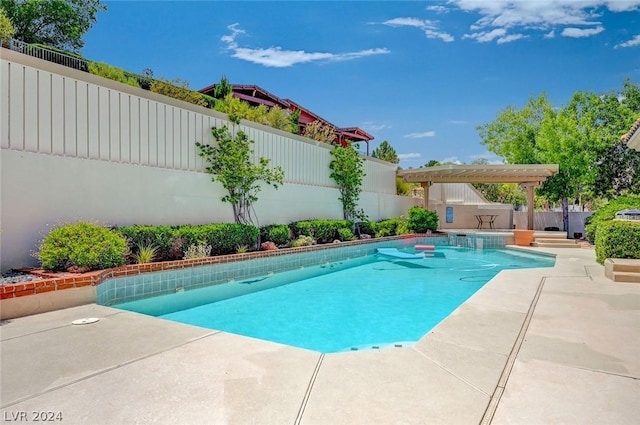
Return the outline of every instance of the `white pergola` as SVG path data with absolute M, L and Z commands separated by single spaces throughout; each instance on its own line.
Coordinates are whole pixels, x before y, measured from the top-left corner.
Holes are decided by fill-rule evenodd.
M 514 165 L 450 165 L 401 170 L 396 174 L 406 182 L 411 183 L 420 183 L 424 190 L 424 208 L 428 209 L 429 187 L 434 183 L 517 183 L 524 187 L 527 191 L 528 219 L 528 229 L 533 231 L 534 195 L 534 188 L 538 186 L 549 177 L 557 173 L 559 169 L 558 164 L 516 164 Z

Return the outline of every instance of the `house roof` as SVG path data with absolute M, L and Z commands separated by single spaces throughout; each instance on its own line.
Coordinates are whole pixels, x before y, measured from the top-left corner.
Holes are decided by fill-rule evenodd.
M 558 172 L 559 168 L 557 164 L 515 164 L 513 165 L 450 165 L 401 170 L 397 173 L 405 182 L 416 183 L 516 183 L 540 183 Z
M 336 134 L 338 138 L 369 143 L 374 137 L 358 127 L 351 127 L 339 128 L 334 124 L 299 104 L 290 99 L 283 99 L 256 85 L 246 85 L 232 84 L 232 95 L 240 99 L 256 104 L 263 104 L 269 107 L 277 106 L 289 110 L 299 110 L 303 113 L 300 118 L 300 124 L 304 126 L 316 120 L 332 128 Z M 198 91 L 211 96 L 214 94 L 217 84 L 213 84 Z
M 639 117 L 628 132 L 621 137 L 621 141 L 627 144 L 630 148 L 640 151 L 640 117 Z

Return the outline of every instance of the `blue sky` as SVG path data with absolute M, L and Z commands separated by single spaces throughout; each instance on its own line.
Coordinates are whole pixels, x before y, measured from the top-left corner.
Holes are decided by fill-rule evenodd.
M 599 93 L 621 89 L 626 76 L 640 83 L 640 0 L 537 0 L 533 1 L 479 0 L 454 0 L 446 1 L 258 1 L 171 1 L 110 1 L 85 39 L 84 56 L 137 72 L 150 67 L 156 77 L 185 79 L 194 90 L 218 82 L 223 74 L 234 84 L 255 84 L 282 98 L 290 98 L 340 127 L 358 126 L 373 134 L 372 149 L 386 139 L 401 156 L 401 167 L 420 167 L 431 159 L 468 163 L 480 157 L 498 164 L 501 159 L 488 152 L 480 142 L 476 126 L 492 121 L 507 105 L 523 106 L 530 97 L 545 93 L 557 107 L 567 103 L 575 91 L 592 91 Z

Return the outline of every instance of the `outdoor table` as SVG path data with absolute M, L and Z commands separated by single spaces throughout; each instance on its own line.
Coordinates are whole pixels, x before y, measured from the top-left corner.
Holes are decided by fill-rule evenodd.
M 475 215 L 476 218 L 478 222 L 477 228 L 480 229 L 483 227 L 484 223 L 488 223 L 489 224 L 489 228 L 494 229 L 494 223 L 497 216 L 498 215 L 488 215 L 483 214 L 479 215 Z

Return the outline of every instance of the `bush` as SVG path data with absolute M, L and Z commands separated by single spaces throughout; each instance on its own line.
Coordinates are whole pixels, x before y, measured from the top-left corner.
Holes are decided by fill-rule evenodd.
M 92 223 L 81 222 L 75 224 L 65 225 L 52 230 L 43 241 L 37 254 L 42 264 L 43 269 L 50 271 L 64 271 L 72 267 L 85 268 L 89 270 L 102 269 L 124 265 L 127 246 L 125 238 L 111 230 Z
M 280 246 L 289 244 L 291 237 L 291 232 L 290 228 L 286 225 L 269 225 L 261 228 L 260 233 L 262 241 L 269 241 L 275 244 Z
M 185 246 L 206 244 L 212 246 L 211 256 L 236 253 L 239 246 L 255 247 L 259 236 L 259 229 L 254 226 L 242 224 L 230 224 L 225 223 L 221 224 L 191 225 L 179 226 L 177 235 L 184 239 Z
M 375 237 L 379 237 L 392 236 L 401 234 L 406 233 L 406 226 L 402 218 L 398 217 L 399 218 L 392 218 L 380 221 L 372 224 L 373 229 L 375 232 Z
M 215 103 L 215 99 L 211 97 L 189 89 L 188 83 L 179 79 L 175 79 L 172 81 L 167 81 L 160 79 L 156 79 L 151 84 L 150 91 L 190 103 L 208 108 L 212 108 Z
M 338 229 L 338 239 L 342 241 L 350 241 L 355 239 L 354 235 L 351 229 L 344 227 L 346 228 L 342 228 Z
M 363 235 L 361 234 L 366 234 L 372 236 L 376 235 L 375 234 L 374 225 L 375 224 L 368 221 L 362 221 L 364 222 L 360 222 L 356 223 L 356 227 L 359 231 L 358 234 Z
M 177 239 L 176 234 L 176 227 L 164 226 L 134 225 L 115 229 L 118 233 L 126 238 L 134 256 L 138 253 L 138 247 L 143 246 L 153 246 L 157 248 L 155 258 L 160 261 L 174 260 L 182 258 L 182 246 L 184 242 Z
M 141 264 L 150 263 L 154 260 L 157 254 L 158 250 L 156 246 L 152 245 L 141 245 L 137 247 L 137 254 L 134 255 L 134 259 L 137 264 Z
M 597 210 L 593 215 L 587 218 L 585 227 L 586 237 L 589 242 L 594 243 L 599 225 L 613 219 L 618 211 L 626 209 L 640 209 L 640 195 L 630 195 L 628 196 L 622 196 L 612 200 L 602 207 Z
M 596 258 L 598 262 L 602 264 L 608 258 L 627 258 L 640 259 L 640 221 L 614 220 L 599 225 L 597 229 L 595 251 L 596 249 Z
M 301 236 L 301 235 L 314 237 L 318 243 L 330 243 L 339 238 L 338 230 L 344 228 L 353 228 L 353 222 L 345 220 L 314 219 L 316 220 L 308 220 L 291 223 L 290 227 L 296 237 Z
M 314 238 L 310 236 L 301 235 L 292 242 L 292 247 L 308 246 L 317 244 Z
M 94 62 L 89 62 L 89 73 L 100 76 L 132 86 L 140 88 L 140 86 L 136 78 L 125 75 L 125 70 L 104 63 Z
M 211 250 L 212 249 L 210 245 L 206 245 L 202 244 L 203 245 L 192 245 L 185 251 L 184 255 L 184 259 L 188 259 L 203 258 L 210 256 Z
M 436 212 L 417 206 L 413 206 L 408 211 L 407 228 L 409 232 L 416 233 L 425 233 L 429 230 L 434 231 L 437 229 L 439 222 L 439 218 Z

